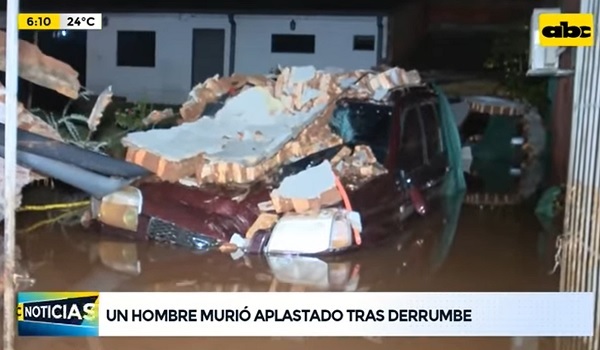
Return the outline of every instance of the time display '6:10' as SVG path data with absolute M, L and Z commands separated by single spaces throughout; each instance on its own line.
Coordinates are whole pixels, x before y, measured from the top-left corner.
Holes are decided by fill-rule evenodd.
M 60 29 L 61 24 L 60 15 L 58 14 L 19 14 L 18 19 L 18 30 L 56 30 Z
M 45 26 L 50 26 L 52 22 L 50 17 L 39 17 L 36 19 L 32 18 L 34 17 L 29 17 L 28 19 L 27 17 L 27 22 L 28 26 L 38 26 L 36 25 Z

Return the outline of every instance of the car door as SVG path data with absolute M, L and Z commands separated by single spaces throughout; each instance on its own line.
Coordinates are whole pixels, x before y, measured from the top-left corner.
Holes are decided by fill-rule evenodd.
M 390 146 L 397 138 L 397 124 L 393 108 L 370 103 L 351 101 L 345 101 L 346 107 L 346 113 L 342 113 L 343 106 L 339 114 L 335 114 L 330 125 L 333 131 L 342 136 L 348 146 L 368 145 L 379 163 L 386 166 L 389 173 L 376 177 L 356 188 L 350 190 L 348 194 L 354 210 L 360 213 L 363 226 L 368 230 L 364 232 L 365 237 L 369 237 L 366 241 L 374 241 L 387 236 L 394 226 L 395 215 L 402 202 L 403 198 L 394 191 L 395 179 L 393 167 L 389 166 L 388 158 L 393 157 L 395 149 Z
M 400 124 L 400 129 L 399 148 L 397 152 L 397 182 L 399 186 L 405 186 L 408 182 L 420 190 L 425 186 L 426 182 L 423 176 L 424 175 L 426 158 L 426 147 L 422 123 L 419 110 L 419 105 L 414 103 L 407 105 L 401 117 Z
M 447 153 L 444 146 L 441 125 L 441 120 L 438 113 L 438 108 L 437 101 L 428 101 L 420 104 L 419 109 L 420 119 L 423 126 L 423 130 L 425 147 L 425 160 L 421 174 L 423 183 L 423 189 L 428 190 L 436 186 L 442 182 L 448 170 L 448 164 Z

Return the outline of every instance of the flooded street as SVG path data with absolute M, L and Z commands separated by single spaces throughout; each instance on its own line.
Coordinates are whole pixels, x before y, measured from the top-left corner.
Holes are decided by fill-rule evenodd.
M 110 291 L 279 291 L 314 291 L 319 290 L 356 291 L 548 291 L 556 289 L 557 275 L 548 275 L 553 265 L 553 237 L 543 232 L 530 207 L 509 207 L 486 209 L 465 205 L 460 210 L 460 201 L 449 201 L 445 207 L 432 211 L 426 220 L 416 218 L 407 222 L 403 231 L 381 246 L 328 259 L 292 258 L 266 259 L 262 257 L 244 257 L 234 260 L 229 254 L 217 253 L 196 254 L 188 250 L 119 240 L 113 237 L 102 237 L 93 231 L 77 227 L 45 227 L 19 236 L 24 266 L 29 269 L 36 283 L 30 290 L 49 291 L 89 290 Z M 225 346 L 232 349 L 253 346 L 263 349 L 339 348 L 348 349 L 378 348 L 385 349 L 494 349 L 549 349 L 550 343 L 513 347 L 511 339 L 455 338 L 321 339 L 280 338 L 228 339 L 187 338 L 167 339 L 101 339 L 19 338 L 18 349 L 128 349 L 161 349 L 174 346 L 178 349 L 210 349 Z M 25 216 L 20 223 L 33 221 Z

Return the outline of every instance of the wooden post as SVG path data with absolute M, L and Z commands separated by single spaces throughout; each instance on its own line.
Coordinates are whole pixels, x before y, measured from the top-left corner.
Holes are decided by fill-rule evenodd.
M 31 82 L 29 82 L 28 85 L 29 86 L 28 91 L 28 97 L 26 107 L 27 105 L 27 109 L 31 110 L 32 106 L 33 94 L 34 84 Z M 39 40 L 39 31 L 34 31 L 33 34 L 33 44 L 37 46 L 38 46 Z
M 4 315 L 3 350 L 14 350 L 15 327 L 16 317 L 15 284 L 15 247 L 16 175 L 16 161 L 17 131 L 18 122 L 17 118 L 18 67 L 19 47 L 18 28 L 17 24 L 19 9 L 19 0 L 6 0 L 7 5 L 6 16 L 7 20 L 6 41 L 6 67 L 5 72 L 6 92 L 5 101 L 6 107 L 5 112 L 4 193 L 4 276 Z

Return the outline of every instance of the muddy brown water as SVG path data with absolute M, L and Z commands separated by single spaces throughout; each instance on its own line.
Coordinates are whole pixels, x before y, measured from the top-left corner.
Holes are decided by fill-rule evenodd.
M 217 253 L 198 254 L 188 250 L 161 246 L 150 243 L 136 243 L 112 237 L 103 237 L 93 230 L 79 227 L 46 226 L 32 232 L 20 234 L 17 240 L 22 252 L 24 266 L 29 269 L 36 282 L 29 290 L 38 291 L 98 290 L 103 291 L 270 291 L 354 290 L 369 291 L 556 291 L 557 276 L 548 274 L 553 265 L 553 237 L 543 232 L 530 207 L 508 207 L 494 210 L 462 205 L 461 211 L 436 210 L 426 219 L 408 221 L 394 238 L 379 247 L 321 261 L 316 265 L 329 270 L 329 279 L 317 281 L 294 279 L 261 257 L 234 260 L 229 254 Z M 67 350 L 72 349 L 108 350 L 201 349 L 240 349 L 254 347 L 262 349 L 366 349 L 438 349 L 442 350 L 497 349 L 532 350 L 552 348 L 553 341 L 546 339 L 526 339 L 525 345 L 516 347 L 517 339 L 505 338 L 211 338 L 96 338 L 92 339 L 70 338 L 17 338 L 17 349 Z M 24 227 L 45 218 L 47 214 L 20 215 L 18 227 Z M 450 229 L 453 214 L 457 222 L 456 229 Z

